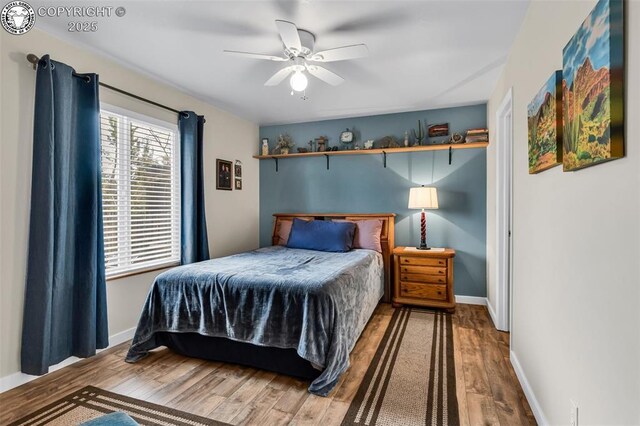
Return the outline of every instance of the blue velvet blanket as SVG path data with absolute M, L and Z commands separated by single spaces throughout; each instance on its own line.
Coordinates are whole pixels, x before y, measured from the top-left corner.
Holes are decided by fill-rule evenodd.
M 336 386 L 340 376 L 349 366 L 349 354 L 383 294 L 384 271 L 382 255 L 374 251 L 361 249 L 343 253 L 333 253 L 273 246 L 235 255 L 177 267 L 159 275 L 150 290 L 133 340 L 126 358 L 127 362 L 135 362 L 146 356 L 150 350 L 161 345 L 155 340 L 158 332 L 190 332 L 208 336 L 223 337 L 262 346 L 296 349 L 299 356 L 323 372 L 309 386 L 310 393 L 325 396 Z

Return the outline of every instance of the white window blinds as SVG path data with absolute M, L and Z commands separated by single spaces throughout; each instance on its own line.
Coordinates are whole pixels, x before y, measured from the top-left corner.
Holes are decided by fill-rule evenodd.
M 122 111 L 103 108 L 101 112 L 101 148 L 105 262 L 107 278 L 138 271 L 177 264 L 180 260 L 180 201 L 179 154 L 177 128 L 168 124 Z

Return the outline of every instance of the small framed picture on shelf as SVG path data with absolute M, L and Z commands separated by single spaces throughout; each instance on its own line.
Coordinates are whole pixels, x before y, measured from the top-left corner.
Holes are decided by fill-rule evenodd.
M 235 178 L 242 178 L 242 163 L 238 160 L 235 161 L 234 172 Z
M 242 190 L 242 179 L 235 178 L 235 190 Z
M 432 137 L 447 136 L 449 135 L 449 123 L 443 123 L 439 124 L 434 124 L 429 126 L 428 129 L 428 135 L 430 138 Z
M 232 162 L 230 161 L 220 159 L 216 159 L 216 169 L 217 173 L 216 182 L 216 190 L 232 190 Z

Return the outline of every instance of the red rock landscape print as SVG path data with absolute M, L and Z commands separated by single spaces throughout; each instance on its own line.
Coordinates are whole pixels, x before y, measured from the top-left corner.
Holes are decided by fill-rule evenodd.
M 561 87 L 562 71 L 555 71 L 528 106 L 528 142 L 529 164 L 529 173 L 534 174 L 558 165 L 562 163 L 562 116 Z
M 622 157 L 624 148 L 623 85 L 623 0 L 600 0 L 565 48 L 563 52 L 562 106 L 563 112 L 563 170 L 568 171 L 576 170 L 605 161 Z

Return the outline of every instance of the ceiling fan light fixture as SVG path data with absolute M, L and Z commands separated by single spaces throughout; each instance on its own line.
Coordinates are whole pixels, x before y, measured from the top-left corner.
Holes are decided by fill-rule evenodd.
M 306 76 L 300 71 L 296 71 L 290 79 L 290 85 L 293 90 L 299 92 L 303 91 L 307 88 L 308 80 Z
M 321 66 L 312 63 L 315 62 L 329 62 L 344 61 L 368 56 L 369 51 L 365 44 L 359 44 L 337 47 L 321 51 L 315 51 L 315 35 L 307 30 L 300 29 L 292 22 L 281 20 L 275 20 L 276 25 L 284 50 L 284 56 L 279 56 L 257 53 L 224 50 L 225 54 L 241 57 L 282 62 L 288 62 L 288 65 L 273 74 L 263 85 L 268 86 L 277 86 L 289 77 L 292 93 L 299 92 L 305 92 L 308 84 L 308 78 L 306 72 L 325 83 L 336 86 L 344 82 L 344 79 L 337 74 Z

